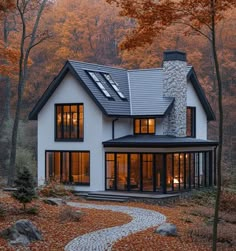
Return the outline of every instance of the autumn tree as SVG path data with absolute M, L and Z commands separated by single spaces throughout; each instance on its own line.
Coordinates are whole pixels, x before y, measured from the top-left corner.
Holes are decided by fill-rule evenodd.
M 126 41 L 121 46 L 122 48 L 131 49 L 142 45 L 146 43 L 151 43 L 156 35 L 168 27 L 174 24 L 181 24 L 188 28 L 184 33 L 196 33 L 207 39 L 210 43 L 214 62 L 214 66 L 217 85 L 218 95 L 219 121 L 219 140 L 217 166 L 217 192 L 215 206 L 212 249 L 217 250 L 217 231 L 219 208 L 221 189 L 221 173 L 222 155 L 223 133 L 223 114 L 222 77 L 220 72 L 219 59 L 217 48 L 217 42 L 216 31 L 217 25 L 224 17 L 226 11 L 236 7 L 236 1 L 228 0 L 181 0 L 177 1 L 171 0 L 162 0 L 158 1 L 152 0 L 139 0 L 135 1 L 131 0 L 106 0 L 110 3 L 115 2 L 121 9 L 121 15 L 136 19 L 137 25 L 134 29 L 128 36 Z
M 12 131 L 10 159 L 8 177 L 8 185 L 12 185 L 14 181 L 15 171 L 16 150 L 18 129 L 19 124 L 22 101 L 25 85 L 27 78 L 29 66 L 29 62 L 31 50 L 48 38 L 48 34 L 45 30 L 43 31 L 39 31 L 39 25 L 42 14 L 48 1 L 49 0 L 17 0 L 16 5 L 17 11 L 20 19 L 21 31 L 21 36 L 19 44 L 20 50 L 18 75 L 17 94 L 17 99 L 13 127 Z
M 15 1 L 6 1 L 0 0 L 0 28 L 2 32 L 0 36 L 0 56 L 1 54 L 0 63 L 0 78 L 1 84 L 0 86 L 1 90 L 4 90 L 3 98 L 4 102 L 2 115 L 0 118 L 0 134 L 3 128 L 4 122 L 10 118 L 10 91 L 11 87 L 10 80 L 10 75 L 17 69 L 16 65 L 18 53 L 15 49 L 9 46 L 9 34 L 15 29 L 16 23 L 9 20 L 11 15 L 15 9 Z

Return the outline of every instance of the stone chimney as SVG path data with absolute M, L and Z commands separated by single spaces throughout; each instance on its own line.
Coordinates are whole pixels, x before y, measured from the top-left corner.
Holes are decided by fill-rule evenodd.
M 186 116 L 187 94 L 187 70 L 186 53 L 178 51 L 164 51 L 163 66 L 164 77 L 163 86 L 163 97 L 175 97 L 174 105 L 170 113 L 165 117 L 163 125 L 163 131 L 164 135 L 170 135 L 178 137 L 182 137 L 186 136 Z

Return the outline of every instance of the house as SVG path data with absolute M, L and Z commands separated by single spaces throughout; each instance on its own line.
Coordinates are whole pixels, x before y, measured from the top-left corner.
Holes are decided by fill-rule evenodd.
M 168 193 L 213 185 L 215 181 L 216 149 L 218 143 L 207 139 L 207 122 L 215 119 L 214 114 L 199 83 L 193 67 L 187 65 L 185 53 L 177 51 L 165 51 L 162 68 L 150 69 L 129 70 L 77 61 L 67 61 L 59 74 L 49 86 L 29 115 L 29 119 L 38 121 L 38 181 L 40 185 L 50 178 L 55 178 L 79 191 L 101 191 L 108 190 Z

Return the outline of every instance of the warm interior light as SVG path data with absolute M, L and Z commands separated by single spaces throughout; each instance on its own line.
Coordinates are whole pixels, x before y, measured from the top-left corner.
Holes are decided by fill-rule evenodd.
M 59 113 L 57 117 L 57 120 L 60 124 L 61 122 L 61 113 Z
M 179 180 L 176 178 L 173 179 L 174 184 L 179 184 Z

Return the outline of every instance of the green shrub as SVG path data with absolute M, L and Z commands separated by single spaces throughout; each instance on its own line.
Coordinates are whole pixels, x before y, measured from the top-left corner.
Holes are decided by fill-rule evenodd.
M 26 214 L 37 215 L 39 214 L 39 208 L 37 207 L 32 207 L 28 208 L 26 212 L 28 213 Z
M 18 200 L 19 202 L 23 204 L 23 208 L 25 212 L 26 206 L 26 204 L 32 201 L 36 196 L 35 188 L 34 187 L 34 183 L 32 175 L 29 171 L 28 169 L 24 168 L 22 171 L 18 172 L 17 178 L 15 181 L 15 185 L 16 183 L 17 190 L 12 194 L 14 198 Z

